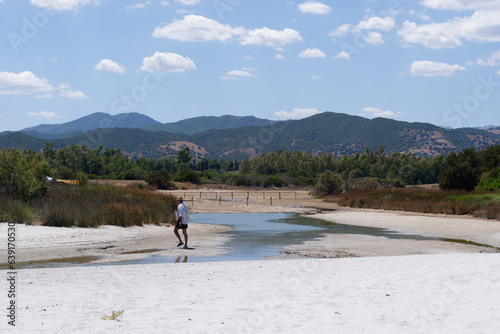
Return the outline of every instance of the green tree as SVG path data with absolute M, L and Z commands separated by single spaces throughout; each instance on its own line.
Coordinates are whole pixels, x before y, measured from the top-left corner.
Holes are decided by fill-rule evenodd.
M 26 152 L 22 152 L 16 149 L 9 150 L 4 149 L 0 151 L 0 193 L 8 196 L 25 200 L 29 200 L 43 196 L 47 193 L 49 188 L 47 180 L 47 176 L 53 175 L 48 163 L 42 155 L 36 152 L 30 151 Z
M 478 155 L 474 149 L 470 148 L 471 149 L 464 149 L 458 154 L 452 151 L 448 155 L 445 160 L 445 163 L 438 178 L 439 182 L 439 187 L 444 190 L 462 190 L 471 191 L 478 185 L 480 178 L 480 167 Z
M 178 152 L 177 159 L 178 164 L 187 164 L 191 161 L 190 150 L 188 147 L 184 147 Z
M 329 170 L 328 170 L 319 175 L 318 181 L 313 190 L 312 193 L 315 196 L 324 195 L 337 194 L 343 192 L 343 184 L 341 176 L 338 174 L 336 174 Z

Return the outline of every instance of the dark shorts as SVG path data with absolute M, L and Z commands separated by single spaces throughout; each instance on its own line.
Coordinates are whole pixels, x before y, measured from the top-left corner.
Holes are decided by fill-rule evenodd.
M 178 219 L 177 222 L 175 226 L 175 228 L 182 229 L 187 229 L 188 227 L 188 225 L 186 224 L 180 224 L 180 222 Z

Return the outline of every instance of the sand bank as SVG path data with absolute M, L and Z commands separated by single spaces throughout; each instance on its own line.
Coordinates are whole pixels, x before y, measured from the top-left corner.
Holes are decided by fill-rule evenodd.
M 334 212 L 314 214 L 311 217 L 341 224 L 387 229 L 394 231 L 396 235 L 408 235 L 408 238 L 394 238 L 357 234 L 326 234 L 322 239 L 306 242 L 302 244 L 285 247 L 285 253 L 313 257 L 347 257 L 370 256 L 390 256 L 424 254 L 453 253 L 491 253 L 500 251 L 500 222 L 498 221 L 455 216 L 444 216 L 394 212 L 375 210 L 352 210 L 342 208 Z M 421 240 L 412 240 L 412 234 L 416 238 Z M 431 240 L 437 238 L 444 240 Z
M 473 333 L 496 334 L 500 325 L 500 254 L 442 254 L 395 257 L 381 257 L 346 259 L 314 259 L 271 261 L 196 263 L 87 267 L 18 270 L 17 275 L 18 304 L 16 332 L 57 333 L 386 333 Z M 124 309 L 124 315 L 118 320 L 101 320 L 101 315 Z M 1 279 L 0 291 L 6 291 L 6 281 Z M 7 319 L 3 317 L 0 328 L 8 328 Z
M 176 247 L 178 242 L 173 232 L 173 227 L 169 225 L 160 226 L 154 225 L 137 226 L 126 228 L 114 226 L 101 226 L 97 228 L 58 228 L 42 226 L 27 226 L 23 224 L 16 224 L 16 247 L 18 251 L 16 257 L 17 265 L 29 262 L 59 259 L 70 259 L 95 257 L 94 262 L 113 262 L 139 259 L 143 257 L 156 255 L 169 256 L 180 256 L 185 255 L 185 251 Z M 189 246 L 195 249 L 190 250 L 190 255 L 197 256 L 214 256 L 222 254 L 228 251 L 223 245 L 229 238 L 218 233 L 230 229 L 226 227 L 215 225 L 203 225 L 194 223 L 189 225 L 189 235 L 191 239 Z M 7 223 L 0 223 L 0 235 L 2 239 L 7 236 Z M 7 254 L 7 245 L 4 241 L 0 246 L 0 254 Z

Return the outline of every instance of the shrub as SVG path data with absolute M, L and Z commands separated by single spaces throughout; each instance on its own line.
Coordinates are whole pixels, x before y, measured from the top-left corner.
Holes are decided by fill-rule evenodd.
M 17 223 L 22 223 L 31 224 L 33 220 L 33 213 L 31 208 L 27 204 L 27 203 L 21 200 L 8 200 L 7 203 L 6 213 L 5 215 L 9 221 Z
M 175 188 L 175 185 L 171 182 L 170 181 L 170 176 L 166 170 L 164 169 L 157 171 L 153 171 L 149 173 L 146 179 L 146 182 L 150 185 L 158 189 L 163 189 L 170 190 Z
M 232 181 L 233 185 L 238 186 L 242 186 L 249 187 L 251 186 L 253 182 L 252 181 L 249 177 L 245 176 L 238 176 Z
M 42 212 L 41 219 L 42 224 L 47 226 L 64 227 L 70 227 L 75 225 L 74 211 L 68 200 L 53 197 L 45 201 Z
M 480 190 L 491 191 L 500 190 L 500 177 L 498 178 L 488 178 L 480 181 L 478 185 L 476 186 L 476 190 Z
M 280 178 L 276 176 L 266 177 L 262 182 L 262 186 L 266 188 L 273 186 L 280 188 L 288 185 L 285 181 Z
M 343 184 L 341 176 L 338 174 L 334 174 L 332 171 L 328 170 L 319 175 L 318 181 L 313 190 L 312 193 L 315 196 L 323 195 L 338 194 L 343 191 Z
M 76 172 L 76 176 L 77 184 L 80 185 L 85 185 L 87 184 L 89 179 L 88 175 L 82 172 L 78 172 L 77 174 Z

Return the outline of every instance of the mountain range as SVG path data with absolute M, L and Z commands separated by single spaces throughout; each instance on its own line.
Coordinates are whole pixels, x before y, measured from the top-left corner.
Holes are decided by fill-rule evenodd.
M 314 154 L 324 151 L 341 155 L 361 153 L 367 148 L 373 150 L 384 144 L 386 153 L 400 152 L 416 154 L 422 156 L 434 156 L 471 147 L 479 149 L 500 143 L 500 127 L 491 127 L 487 130 L 473 128 L 447 129 L 427 123 L 412 123 L 382 118 L 369 119 L 340 113 L 325 112 L 304 119 L 278 122 L 259 119 L 252 116 L 243 116 L 197 117 L 173 123 L 162 124 L 146 116 L 136 113 L 113 116 L 101 113 L 93 114 L 72 122 L 56 125 L 42 125 L 17 132 L 5 132 L 0 134 L 0 147 L 40 150 L 44 147 L 46 141 L 51 141 L 57 149 L 76 144 L 96 148 L 101 145 L 105 148 L 121 149 L 125 153 L 134 158 L 141 157 L 162 158 L 176 154 L 183 147 L 188 147 L 196 158 L 212 158 L 241 159 L 246 156 L 253 157 L 276 150 L 304 151 Z

